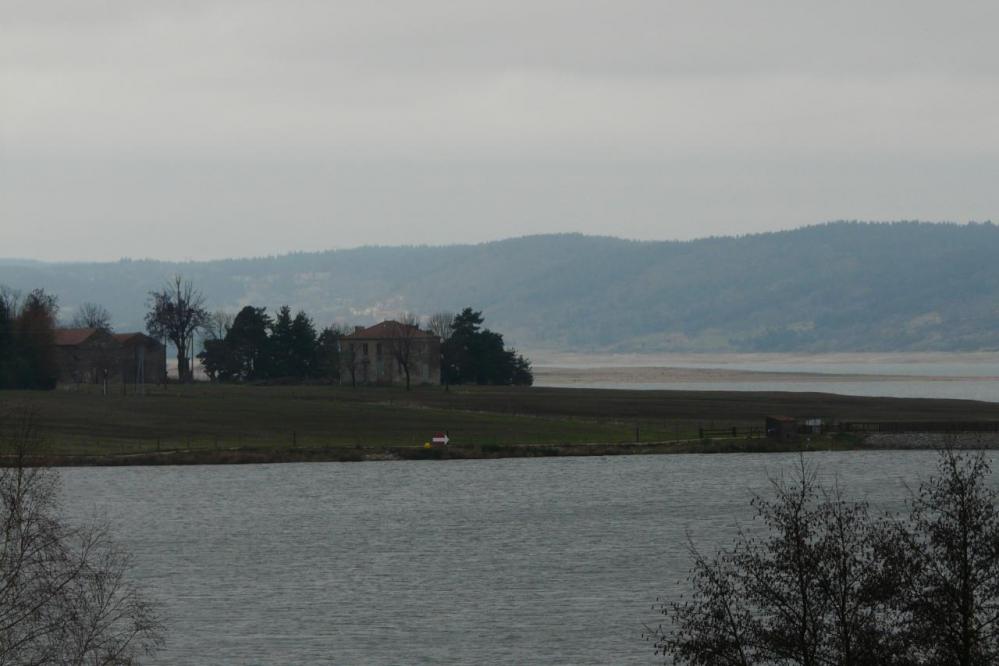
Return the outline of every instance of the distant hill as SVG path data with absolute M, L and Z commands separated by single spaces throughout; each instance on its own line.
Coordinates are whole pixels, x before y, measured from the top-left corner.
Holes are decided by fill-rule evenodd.
M 470 305 L 484 310 L 487 322 L 520 348 L 637 351 L 870 351 L 999 349 L 999 228 L 991 224 L 868 223 L 836 222 L 784 232 L 680 242 L 642 242 L 578 235 L 531 236 L 476 245 L 362 248 L 249 259 L 180 263 L 128 260 L 112 263 L 48 264 L 33 262 L 0 262 L 0 283 L 23 290 L 40 286 L 58 295 L 67 317 L 78 303 L 91 300 L 110 308 L 120 329 L 140 329 L 148 292 L 177 272 L 192 279 L 208 298 L 212 308 L 234 310 L 247 303 L 275 308 L 283 304 L 308 311 L 318 322 L 368 323 L 405 309 L 423 314 Z

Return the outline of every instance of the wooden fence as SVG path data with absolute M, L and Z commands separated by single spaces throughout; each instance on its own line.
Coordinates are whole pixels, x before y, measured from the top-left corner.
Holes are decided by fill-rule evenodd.
M 732 438 L 757 438 L 764 437 L 766 433 L 764 427 L 753 427 L 707 428 L 699 427 L 698 430 L 699 439 Z

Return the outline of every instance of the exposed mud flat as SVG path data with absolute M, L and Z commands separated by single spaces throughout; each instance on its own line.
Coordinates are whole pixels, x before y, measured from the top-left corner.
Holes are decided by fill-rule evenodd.
M 999 377 L 981 377 L 844 373 L 794 372 L 783 372 L 713 368 L 633 366 L 615 367 L 572 367 L 536 366 L 534 370 L 536 384 L 541 385 L 584 385 L 598 383 L 643 384 L 686 382 L 696 383 L 707 382 L 743 382 L 752 383 L 772 381 L 824 382 L 944 381 L 967 381 L 971 380 L 998 381 Z
M 680 367 L 614 366 L 582 368 L 551 366 L 536 366 L 534 370 L 535 382 L 541 386 L 549 385 L 596 384 L 612 383 L 621 384 L 649 384 L 683 382 L 744 382 L 748 383 L 778 381 L 801 382 L 882 382 L 923 381 L 934 382 L 999 381 L 999 377 L 977 377 L 938 375 L 915 375 L 815 372 L 780 372 L 761 370 L 743 370 L 731 368 L 694 368 Z
M 541 350 L 530 354 L 536 365 L 547 367 L 693 367 L 781 365 L 814 366 L 827 366 L 833 373 L 836 367 L 860 364 L 869 367 L 885 365 L 945 366 L 949 365 L 988 366 L 999 365 L 999 351 L 963 352 L 855 352 L 821 353 L 768 352 L 752 353 L 618 353 L 546 351 Z
M 846 395 L 929 398 L 966 399 L 999 402 L 999 352 L 956 353 L 712 354 L 591 354 L 558 352 L 534 354 L 535 385 L 553 387 L 627 389 L 825 392 Z

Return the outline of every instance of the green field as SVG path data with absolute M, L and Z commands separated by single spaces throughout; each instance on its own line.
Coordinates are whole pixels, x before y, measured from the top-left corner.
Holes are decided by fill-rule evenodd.
M 421 387 L 408 392 L 401 389 L 316 386 L 225 386 L 201 384 L 152 388 L 144 395 L 102 394 L 94 387 L 46 392 L 0 392 L 0 413 L 25 407 L 37 414 L 49 454 L 133 454 L 172 450 L 253 450 L 403 447 L 421 447 L 437 431 L 447 431 L 454 447 L 527 446 L 634 443 L 637 435 L 641 443 L 696 439 L 699 428 L 760 427 L 766 414 L 850 420 L 999 420 L 999 404 L 968 401 L 845 397 L 814 393 L 773 393 L 599 390 L 508 387 Z

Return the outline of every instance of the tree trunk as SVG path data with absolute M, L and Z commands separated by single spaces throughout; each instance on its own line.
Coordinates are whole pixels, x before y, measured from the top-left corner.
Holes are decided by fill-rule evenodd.
M 187 383 L 189 376 L 189 360 L 187 354 L 189 341 L 186 336 L 177 336 L 171 340 L 175 345 L 177 349 L 178 373 L 178 382 L 182 384 Z
M 961 630 L 959 662 L 962 666 L 970 666 L 973 662 L 973 657 L 976 642 L 973 628 L 975 617 L 974 591 L 971 573 L 971 556 L 969 526 L 969 519 L 962 505 L 959 516 L 961 532 L 960 575 Z
M 188 369 L 188 360 L 185 354 L 178 352 L 177 358 L 178 360 L 178 379 L 179 383 L 187 383 Z

